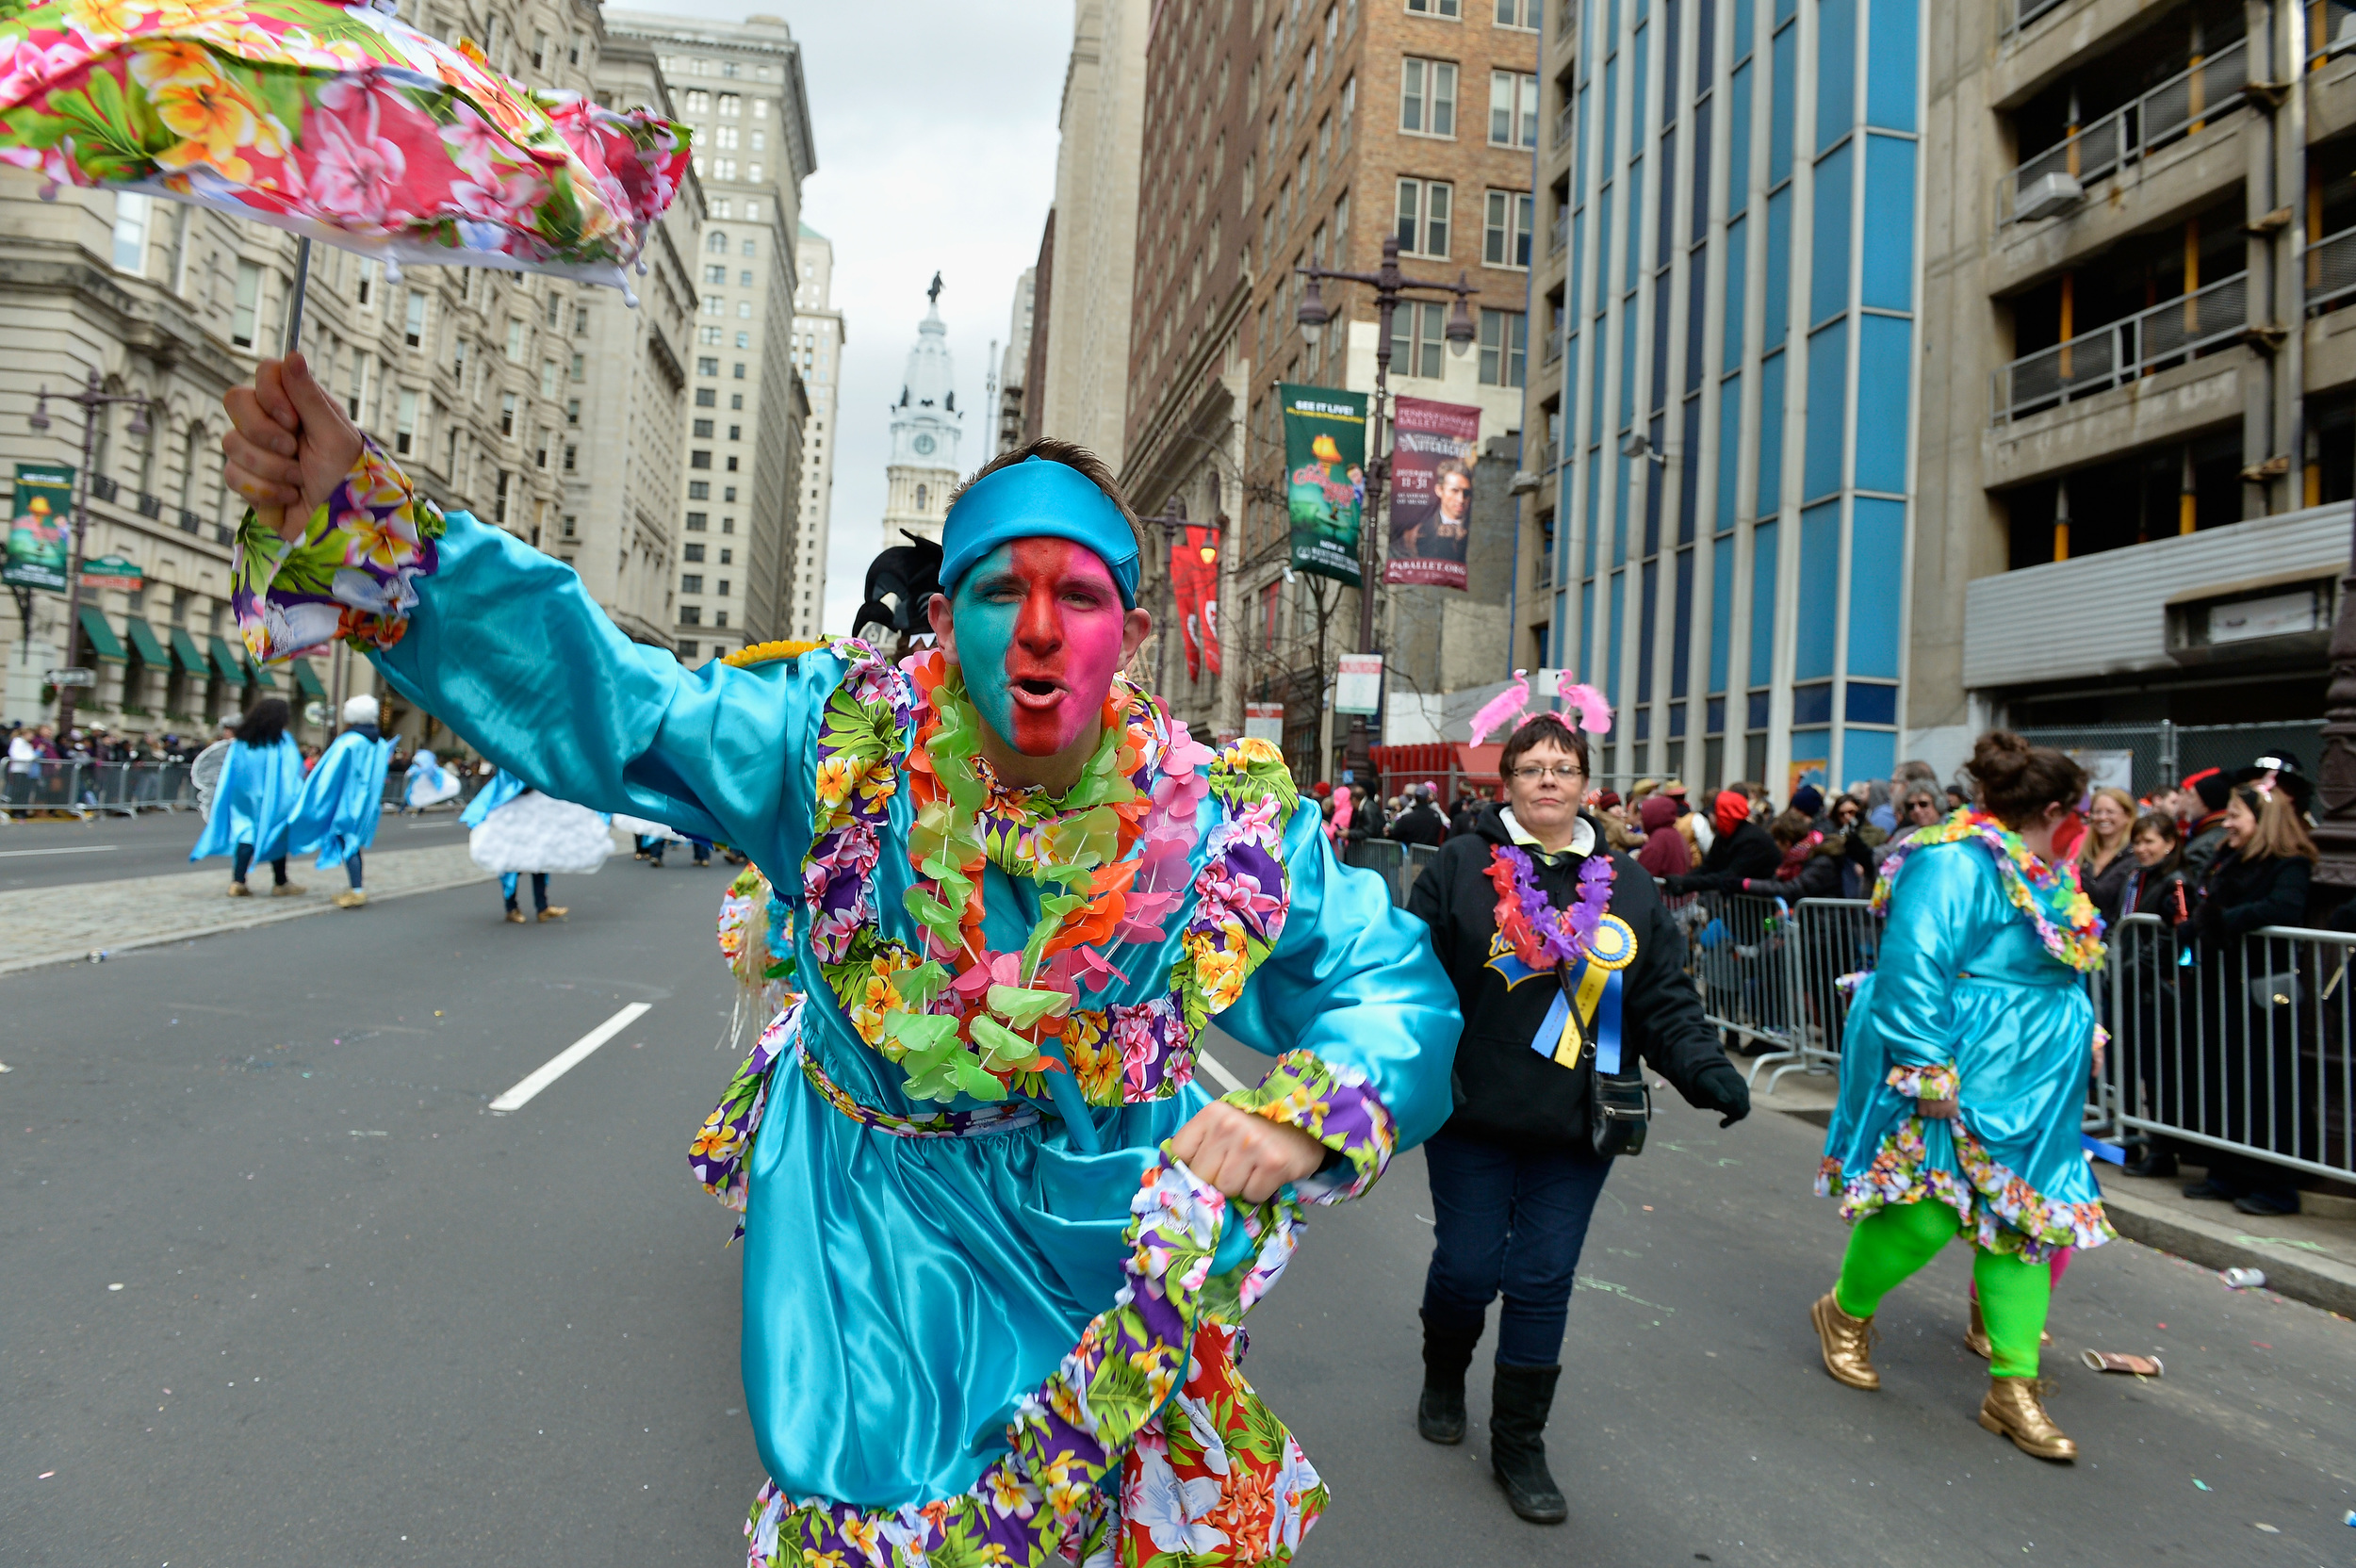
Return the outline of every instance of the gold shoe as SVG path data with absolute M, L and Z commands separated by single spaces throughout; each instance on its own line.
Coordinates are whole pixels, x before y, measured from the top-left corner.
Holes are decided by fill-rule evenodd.
M 272 889 L 272 896 L 277 897 L 299 896 L 305 891 L 304 886 L 287 882 L 275 885 Z
M 241 882 L 233 882 L 230 888 L 228 896 L 235 897 L 251 897 L 252 893 L 248 884 Z
M 517 909 L 510 909 L 505 912 L 505 922 L 513 923 L 526 923 L 526 917 Z
M 363 906 L 366 902 L 366 895 L 363 890 L 354 889 L 334 895 L 333 903 L 337 906 L 343 908 L 352 908 Z
M 2043 1460 L 2068 1463 L 2077 1457 L 2077 1445 L 2058 1429 L 2044 1410 L 2039 1397 L 2045 1386 L 2035 1379 L 1994 1377 L 1978 1413 L 1978 1424 L 1988 1431 L 2008 1437 L 2021 1451 Z
M 543 923 L 561 920 L 568 913 L 568 906 L 550 906 L 538 911 L 537 919 Z
M 1834 1295 L 1828 1292 L 1810 1306 L 1810 1319 L 1819 1333 L 1824 1363 L 1828 1373 L 1838 1380 L 1854 1388 L 1872 1391 L 1880 1388 L 1880 1379 L 1870 1359 L 1870 1342 L 1873 1335 L 1871 1318 L 1851 1317 L 1838 1307 Z

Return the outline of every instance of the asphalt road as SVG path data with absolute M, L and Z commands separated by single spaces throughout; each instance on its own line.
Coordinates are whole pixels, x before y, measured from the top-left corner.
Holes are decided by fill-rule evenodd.
M 734 1564 L 759 1473 L 737 1382 L 738 1275 L 727 1215 L 692 1183 L 685 1147 L 736 1063 L 719 1049 L 728 991 L 709 931 L 726 873 L 615 861 L 596 876 L 557 879 L 565 923 L 505 926 L 487 890 L 466 889 L 0 982 L 0 1564 Z M 1573 1308 L 1552 1452 L 1574 1518 L 1554 1530 L 1520 1525 L 1486 1476 L 1484 1382 L 1462 1449 L 1424 1446 L 1412 1429 L 1429 1196 L 1413 1152 L 1366 1200 L 1315 1216 L 1296 1265 L 1253 1318 L 1250 1375 L 1294 1427 L 1336 1495 L 1300 1557 L 1305 1564 L 1950 1564 L 1993 1561 L 2346 1563 L 2356 1536 L 2356 1328 L 2305 1306 L 2226 1291 L 2211 1274 L 2124 1242 L 2086 1257 L 2059 1296 L 2052 1407 L 2087 1454 L 2075 1468 L 2043 1466 L 1972 1424 L 1986 1373 L 1957 1344 L 1967 1262 L 1957 1248 L 1885 1307 L 1881 1394 L 1849 1392 L 1822 1374 L 1803 1311 L 1833 1273 L 1843 1228 L 1808 1190 L 1817 1130 L 1770 1114 L 1729 1131 L 1676 1104 L 1606 1192 Z M 651 1008 L 512 1116 L 488 1102 L 632 1002 Z M 2100 1378 L 2067 1361 L 2083 1346 L 2162 1354 L 2165 1379 Z M 1219 1059 L 1248 1077 L 1260 1064 L 1230 1041 Z
M 144 813 L 135 817 L 97 816 L 84 822 L 67 818 L 25 819 L 0 827 L 0 891 L 162 874 L 206 867 L 218 869 L 226 881 L 228 863 L 226 858 L 191 864 L 187 858 L 203 830 L 203 820 L 192 811 Z M 421 817 L 385 817 L 380 825 L 374 851 L 381 852 L 465 841 L 466 830 L 458 825 L 456 812 L 446 808 Z

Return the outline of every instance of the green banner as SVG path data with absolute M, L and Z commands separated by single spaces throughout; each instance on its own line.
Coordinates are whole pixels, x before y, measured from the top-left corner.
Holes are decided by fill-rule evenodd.
M 1279 387 L 1284 427 L 1291 564 L 1294 570 L 1316 573 L 1353 586 L 1361 582 L 1360 549 L 1366 486 L 1364 465 L 1367 405 L 1366 395 L 1335 389 L 1283 384 Z
M 0 582 L 64 592 L 68 586 L 70 526 L 74 471 L 71 466 L 41 463 L 18 463 L 14 469 L 13 508 L 4 564 L 0 564 Z

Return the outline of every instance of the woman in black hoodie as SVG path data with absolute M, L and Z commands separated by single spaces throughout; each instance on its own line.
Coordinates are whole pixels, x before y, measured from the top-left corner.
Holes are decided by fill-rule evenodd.
M 1493 1468 L 1517 1515 L 1534 1522 L 1561 1522 L 1567 1507 L 1546 1466 L 1542 1435 L 1555 1393 L 1569 1298 L 1587 1225 L 1612 1165 L 1591 1140 L 1591 1109 L 1599 1070 L 1616 1100 L 1641 1080 L 1637 1057 L 1656 1068 L 1691 1103 L 1719 1112 L 1727 1126 L 1749 1112 L 1747 1086 L 1723 1054 L 1684 965 L 1684 941 L 1647 873 L 1605 844 L 1596 823 L 1579 809 L 1589 768 L 1585 739 L 1551 713 L 1537 714 L 1516 728 L 1499 756 L 1508 802 L 1482 808 L 1468 833 L 1450 837 L 1410 893 L 1409 908 L 1432 925 L 1434 949 L 1458 989 L 1466 1025 L 1455 1058 L 1456 1112 L 1425 1148 L 1434 1203 L 1435 1243 L 1423 1306 L 1426 1373 L 1417 1427 L 1427 1440 L 1454 1445 L 1464 1434 L 1464 1380 L 1491 1300 L 1502 1293 L 1491 1427 Z

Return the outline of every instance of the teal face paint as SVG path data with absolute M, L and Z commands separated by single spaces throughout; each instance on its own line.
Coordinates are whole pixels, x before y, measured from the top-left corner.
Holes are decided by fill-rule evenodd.
M 1082 547 L 1054 537 L 1014 540 L 989 554 L 967 574 L 952 598 L 956 639 L 965 685 L 978 713 L 996 734 L 1026 757 L 1052 757 L 1079 742 L 1098 716 L 1121 662 L 1125 616 L 1119 587 L 1102 559 Z

